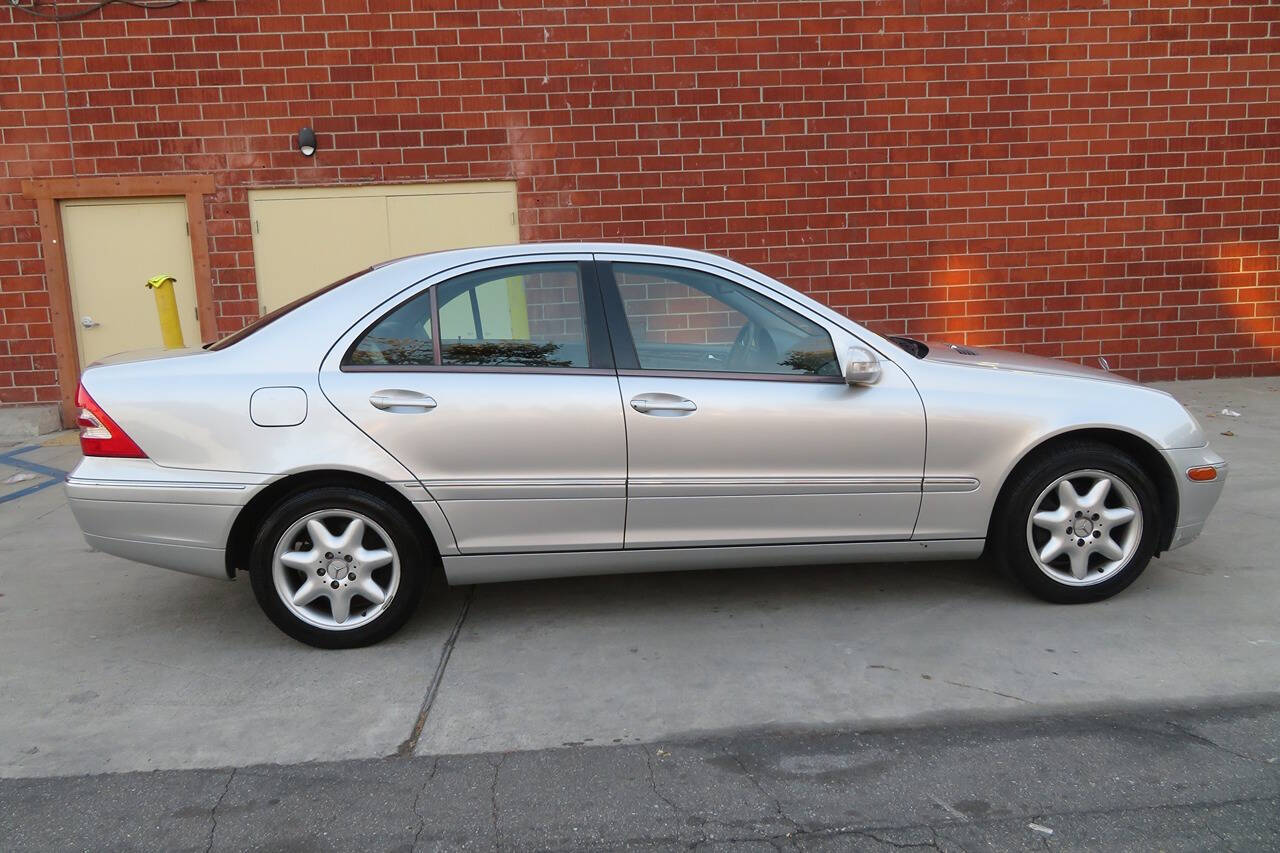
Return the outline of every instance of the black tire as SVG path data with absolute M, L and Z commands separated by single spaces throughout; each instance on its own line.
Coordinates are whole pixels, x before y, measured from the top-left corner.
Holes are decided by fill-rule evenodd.
M 412 615 L 421 597 L 430 566 L 429 549 L 399 510 L 381 497 L 350 487 L 331 486 L 309 489 L 286 498 L 272 510 L 258 530 L 251 547 L 249 563 L 251 586 L 261 608 L 276 626 L 296 640 L 315 647 L 330 649 L 355 648 L 379 642 L 400 629 Z M 273 575 L 276 548 L 289 529 L 310 514 L 329 510 L 356 512 L 382 528 L 390 540 L 399 562 L 399 582 L 381 612 L 352 628 L 324 627 L 306 621 L 290 609 L 280 597 Z
M 1056 446 L 1015 472 L 994 513 L 990 539 L 997 560 L 1003 570 L 1037 596 L 1049 602 L 1069 604 L 1099 601 L 1115 595 L 1133 583 L 1147 567 L 1155 551 L 1159 527 L 1159 497 L 1152 480 L 1130 456 L 1111 446 L 1101 443 L 1080 441 Z M 1128 486 L 1138 501 L 1142 525 L 1136 548 L 1127 561 L 1109 576 L 1088 585 L 1073 585 L 1056 579 L 1042 569 L 1033 555 L 1028 540 L 1028 521 L 1042 493 L 1067 474 L 1087 470 L 1100 471 Z

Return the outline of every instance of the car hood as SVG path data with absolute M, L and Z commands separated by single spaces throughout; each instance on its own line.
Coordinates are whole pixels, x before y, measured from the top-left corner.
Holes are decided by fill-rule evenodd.
M 925 360 L 997 370 L 1005 370 L 1082 378 L 1130 384 L 1137 384 L 1132 380 L 1104 370 L 1067 361 L 984 347 L 975 347 L 944 342 L 926 341 L 929 350 Z

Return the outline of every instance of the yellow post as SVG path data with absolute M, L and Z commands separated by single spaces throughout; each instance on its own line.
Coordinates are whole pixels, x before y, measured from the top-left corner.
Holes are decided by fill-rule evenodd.
M 523 277 L 513 277 L 505 280 L 507 286 L 512 338 L 516 340 L 529 340 L 531 336 L 529 322 L 525 287 Z
M 163 340 L 166 348 L 183 348 L 184 343 L 173 284 L 177 279 L 170 275 L 158 275 L 147 280 L 146 287 L 154 292 Z

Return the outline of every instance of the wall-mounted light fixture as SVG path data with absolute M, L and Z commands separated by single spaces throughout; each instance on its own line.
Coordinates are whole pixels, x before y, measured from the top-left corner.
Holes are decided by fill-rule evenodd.
M 297 136 L 297 145 L 298 149 L 303 156 L 310 157 L 314 155 L 317 147 L 317 142 L 316 135 L 313 129 L 308 126 L 304 126 L 299 132 Z

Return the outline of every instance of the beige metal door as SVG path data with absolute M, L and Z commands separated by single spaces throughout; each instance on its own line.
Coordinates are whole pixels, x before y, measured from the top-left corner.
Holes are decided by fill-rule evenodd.
M 515 184 L 511 182 L 468 182 L 443 184 L 253 190 L 249 192 L 260 312 L 270 311 L 354 271 L 395 258 L 427 251 L 518 242 Z
M 164 346 L 153 294 L 144 284 L 153 276 L 167 274 L 176 277 L 175 291 L 184 340 L 189 347 L 201 345 L 185 198 L 88 199 L 62 202 L 61 212 L 73 310 L 81 366 L 108 355 L 127 350 Z
M 390 257 L 400 257 L 425 252 L 478 246 L 512 244 L 518 241 L 516 222 L 516 197 L 514 184 L 487 185 L 480 184 L 472 186 L 500 188 L 480 191 L 471 190 L 445 193 L 391 195 L 387 197 L 387 215 Z

